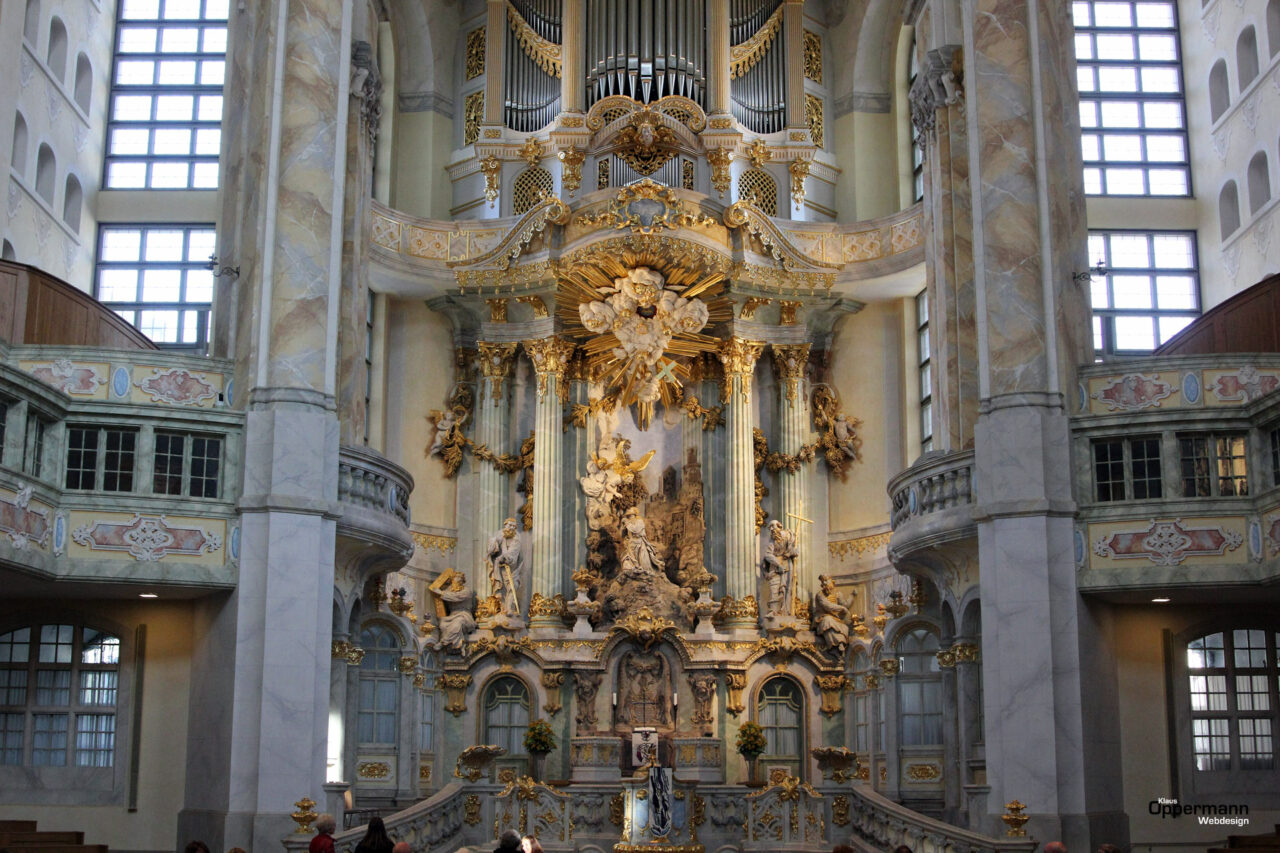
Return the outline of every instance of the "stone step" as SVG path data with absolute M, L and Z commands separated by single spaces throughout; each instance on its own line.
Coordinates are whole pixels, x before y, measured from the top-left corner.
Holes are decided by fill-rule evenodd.
M 42 844 L 38 843 L 23 843 L 19 844 L 8 844 L 0 848 L 5 853 L 108 853 L 108 845 L 94 845 L 59 843 Z
M 17 820 L 0 820 L 0 832 L 32 832 L 36 831 L 37 821 Z
M 77 831 L 6 831 L 0 830 L 0 847 L 11 847 L 15 845 L 46 845 L 50 844 L 67 845 L 82 845 L 84 841 L 84 833 Z

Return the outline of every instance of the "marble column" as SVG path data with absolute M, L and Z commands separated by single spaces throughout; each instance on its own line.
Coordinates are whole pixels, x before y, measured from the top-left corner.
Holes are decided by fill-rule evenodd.
M 1114 694 L 1115 674 L 1106 656 L 1092 652 L 1092 617 L 1076 589 L 1069 422 L 1063 394 L 1076 388 L 1076 367 L 1092 361 L 1087 290 L 1073 283 L 1072 272 L 1087 267 L 1081 159 L 1069 5 L 1049 1 L 979 0 L 965 6 L 964 74 L 972 201 L 979 410 L 974 432 L 976 504 L 980 569 L 983 681 L 986 699 L 986 763 L 991 790 L 986 831 L 998 829 L 998 806 L 1015 798 L 1027 804 L 1029 836 L 1063 839 L 1069 849 L 1094 849 L 1103 841 L 1127 846 L 1128 826 L 1123 812 L 1117 715 L 1105 700 Z
M 296 828 L 289 816 L 300 796 L 322 796 L 328 754 L 339 434 L 335 400 L 339 358 L 339 307 L 346 282 L 342 273 L 347 176 L 353 0 L 265 0 L 232 6 L 227 88 L 229 121 L 224 141 L 219 253 L 242 270 L 233 290 L 219 294 L 232 330 L 216 339 L 215 354 L 235 358 L 233 405 L 245 409 L 243 487 L 238 503 L 241 549 L 237 589 L 203 606 L 219 611 L 194 629 L 197 647 L 223 650 L 217 665 L 232 670 L 228 679 L 193 679 L 190 690 L 184 809 L 178 814 L 178 836 L 203 838 L 211 849 L 265 849 Z
M 725 552 L 726 594 L 740 601 L 747 596 L 755 597 L 757 592 L 758 537 L 755 520 L 753 429 L 754 423 L 750 399 L 754 369 L 765 344 L 733 336 L 723 343 L 719 355 L 724 368 L 724 377 L 721 398 L 726 407 L 727 450 L 725 496 L 726 513 Z M 756 617 L 743 613 L 729 618 L 730 623 L 745 627 L 755 627 Z
M 729 4 L 728 0 L 709 0 L 707 7 L 707 29 L 709 62 L 706 69 L 708 86 L 707 113 L 712 114 L 730 114 L 730 55 Z
M 585 83 L 586 77 L 585 60 L 585 0 L 562 0 L 562 71 L 561 75 L 562 111 L 571 112 L 583 112 L 585 108 Z
M 505 41 L 508 28 L 506 5 L 506 0 L 487 0 L 486 7 L 485 80 L 485 91 L 483 125 L 501 126 L 504 122 L 503 107 L 503 92 L 505 57 Z
M 480 373 L 479 392 L 475 410 L 476 417 L 475 442 L 484 446 L 495 454 L 508 453 L 510 382 L 517 344 L 477 342 L 477 362 Z M 509 490 L 507 476 L 490 463 L 471 456 L 476 479 L 473 529 L 477 538 L 476 552 L 480 558 L 474 561 L 472 584 L 478 597 L 483 598 L 490 583 L 488 572 L 484 565 L 484 556 L 487 540 L 501 529 L 509 509 Z
M 782 43 L 773 48 L 782 47 L 785 51 L 786 83 L 785 95 L 786 111 L 786 123 L 789 128 L 807 129 L 807 121 L 805 111 L 805 102 L 803 57 L 804 11 L 804 0 L 784 0 L 782 27 Z
M 573 342 L 552 337 L 526 341 L 523 345 L 534 366 L 537 388 L 533 481 L 532 581 L 531 596 L 549 600 L 562 591 L 563 579 L 571 565 L 564 560 L 561 518 L 564 502 L 559 480 L 562 470 L 563 429 L 562 424 L 566 368 L 574 350 Z M 559 615 L 545 611 L 536 611 L 530 603 L 530 627 L 555 627 L 559 625 Z
M 811 345 L 806 343 L 798 345 L 772 345 L 773 361 L 778 383 L 778 419 L 780 435 L 779 452 L 795 456 L 810 437 L 809 407 L 805 376 Z M 778 496 L 778 517 L 785 527 L 796 534 L 798 555 L 796 571 L 795 595 L 807 603 L 817 588 L 813 570 L 814 508 L 806 503 L 810 493 L 811 465 L 802 463 L 795 471 L 782 470 L 775 479 Z

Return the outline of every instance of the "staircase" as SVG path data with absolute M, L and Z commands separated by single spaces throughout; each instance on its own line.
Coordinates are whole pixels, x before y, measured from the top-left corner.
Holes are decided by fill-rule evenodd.
M 36 821 L 0 820 L 0 853 L 107 853 L 108 849 L 106 845 L 84 844 L 84 833 L 76 831 L 38 831 Z
M 1272 833 L 1261 835 L 1229 835 L 1226 847 L 1211 848 L 1207 853 L 1228 853 L 1228 851 L 1244 851 L 1244 853 L 1280 853 L 1280 824 L 1276 824 Z

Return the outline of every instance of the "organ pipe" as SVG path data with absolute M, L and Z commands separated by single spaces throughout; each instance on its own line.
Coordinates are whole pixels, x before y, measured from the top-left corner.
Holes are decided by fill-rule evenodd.
M 753 65 L 730 83 L 730 108 L 735 118 L 746 127 L 756 133 L 773 133 L 783 130 L 786 122 L 786 73 L 784 40 L 776 34 Z M 781 4 L 781 0 L 730 0 L 730 44 L 736 46 L 746 43 L 766 25 Z
M 506 41 L 504 73 L 504 122 L 507 127 L 520 132 L 534 132 L 550 124 L 561 110 L 562 87 L 559 79 L 544 71 L 525 51 L 516 38 L 510 36 Z M 560 45 L 562 37 L 562 17 L 561 0 L 511 0 L 511 4 L 532 30 L 548 42 Z
M 668 95 L 680 95 L 691 98 L 704 106 L 706 41 L 705 0 L 587 0 L 587 95 L 590 102 L 612 95 L 622 95 L 647 104 Z

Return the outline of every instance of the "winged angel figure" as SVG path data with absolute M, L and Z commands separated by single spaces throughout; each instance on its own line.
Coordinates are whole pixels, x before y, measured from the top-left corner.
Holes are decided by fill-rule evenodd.
M 611 351 L 615 357 L 626 364 L 641 383 L 637 398 L 642 402 L 655 402 L 659 397 L 659 373 L 656 368 L 673 336 L 679 333 L 697 333 L 707 324 L 709 316 L 707 305 L 698 299 L 687 299 L 666 288 L 662 274 L 648 267 L 638 267 L 614 280 L 614 288 L 601 288 L 601 294 L 607 294 L 607 299 L 580 304 L 579 311 L 583 325 L 592 333 L 612 332 L 620 344 Z

